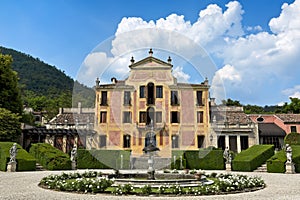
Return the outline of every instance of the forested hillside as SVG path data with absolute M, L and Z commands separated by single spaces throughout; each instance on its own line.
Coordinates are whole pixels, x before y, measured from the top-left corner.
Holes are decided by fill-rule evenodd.
M 18 73 L 19 81 L 23 103 L 37 111 L 44 111 L 48 112 L 50 118 L 58 112 L 59 107 L 72 107 L 72 96 L 74 83 L 76 88 L 76 94 L 73 94 L 73 105 L 76 106 L 78 101 L 82 102 L 82 106 L 87 107 L 92 107 L 94 103 L 94 98 L 95 94 L 93 90 L 75 81 L 60 70 L 55 67 L 45 63 L 37 58 L 33 58 L 32 56 L 8 48 L 0 47 L 0 53 L 11 55 L 13 59 L 12 68 Z

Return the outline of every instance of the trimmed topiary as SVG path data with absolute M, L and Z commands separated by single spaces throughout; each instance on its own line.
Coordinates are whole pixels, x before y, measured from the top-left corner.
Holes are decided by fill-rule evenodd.
M 32 144 L 32 145 L 29 152 L 30 152 L 45 169 L 52 170 L 67 170 L 71 169 L 71 162 L 70 157 L 69 155 L 46 143 L 35 143 L 37 144 Z
M 17 165 L 17 171 L 34 171 L 36 168 L 36 159 L 25 150 L 18 144 L 17 145 L 18 150 L 16 159 Z M 7 163 L 8 163 L 10 159 L 10 155 L 9 151 L 12 146 L 13 146 L 14 142 L 0 142 L 0 170 L 2 171 L 6 171 L 7 169 Z
M 300 145 L 300 134 L 295 132 L 293 132 L 288 134 L 287 134 L 284 139 L 284 143 L 286 144 L 293 145 Z
M 123 158 L 123 160 L 122 165 L 123 163 L 123 169 L 129 169 L 130 167 L 130 151 L 116 150 L 97 150 L 93 149 L 93 150 L 78 149 L 77 164 L 77 168 L 82 169 L 120 169 L 121 165 L 121 154 Z
M 267 161 L 270 157 L 274 155 L 274 145 L 255 145 L 237 154 L 232 162 L 232 169 L 235 171 L 252 171 L 256 169 L 256 168 L 260 166 Z
M 282 150 L 278 152 L 267 161 L 267 171 L 273 173 L 284 173 L 285 171 L 285 163 L 287 159 L 286 156 L 285 150 Z M 300 146 L 298 145 L 291 145 L 293 151 L 292 160 L 295 165 L 295 170 L 298 174 L 300 171 Z
M 215 170 L 223 170 L 225 167 L 223 155 L 223 151 L 218 149 L 201 149 L 198 151 L 186 151 L 185 154 L 186 164 L 187 162 L 187 168 L 192 169 L 196 169 Z

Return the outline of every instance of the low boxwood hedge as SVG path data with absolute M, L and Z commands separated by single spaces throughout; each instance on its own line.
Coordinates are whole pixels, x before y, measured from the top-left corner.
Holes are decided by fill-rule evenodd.
M 187 168 L 191 169 L 195 169 L 214 170 L 222 170 L 225 168 L 225 164 L 223 156 L 223 151 L 219 149 L 214 149 L 208 148 L 210 149 L 201 149 L 197 151 L 187 151 L 185 152 L 185 156 Z
M 70 157 L 69 155 L 46 143 L 35 143 L 37 144 L 32 144 L 32 145 L 29 152 L 36 158 L 38 163 L 40 163 L 43 167 L 44 168 L 50 170 L 67 170 L 71 169 L 71 164 Z
M 285 150 L 282 150 L 278 152 L 267 161 L 267 171 L 273 173 L 283 173 L 287 170 L 285 170 L 286 155 Z M 300 146 L 298 145 L 291 145 L 293 151 L 292 160 L 295 165 L 295 170 L 298 174 L 300 171 Z
M 16 158 L 17 166 L 17 171 L 34 171 L 36 168 L 36 159 L 25 150 L 18 144 L 17 145 L 18 150 Z M 2 171 L 6 171 L 7 169 L 7 163 L 8 163 L 10 159 L 10 155 L 9 151 L 11 147 L 12 147 L 14 143 L 12 142 L 0 142 L 0 170 Z
M 274 145 L 255 145 L 237 154 L 232 162 L 232 170 L 237 171 L 252 171 L 256 169 L 256 168 L 260 166 L 267 161 L 270 157 L 274 155 Z
M 77 168 L 82 169 L 120 169 L 121 167 L 121 162 L 122 164 L 122 169 L 130 169 L 130 151 L 116 150 L 99 150 L 91 149 L 93 150 L 78 149 L 77 164 Z M 123 157 L 123 161 L 121 161 L 121 154 Z

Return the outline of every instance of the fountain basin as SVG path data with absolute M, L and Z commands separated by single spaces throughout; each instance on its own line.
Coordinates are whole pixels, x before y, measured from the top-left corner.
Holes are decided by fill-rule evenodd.
M 202 175 L 200 179 L 200 180 L 195 179 L 195 176 L 190 174 L 182 174 L 156 173 L 155 176 L 155 180 L 151 180 L 147 179 L 148 175 L 147 173 L 131 174 L 133 173 L 121 173 L 123 174 L 119 174 L 119 177 L 114 179 L 114 183 L 113 186 L 123 185 L 128 184 L 132 185 L 134 187 L 144 187 L 145 185 L 149 185 L 154 188 L 157 188 L 163 185 L 166 186 L 170 185 L 170 186 L 174 185 L 178 185 L 182 187 L 197 187 L 200 185 L 209 185 L 214 183 L 214 181 L 206 179 L 206 176 Z

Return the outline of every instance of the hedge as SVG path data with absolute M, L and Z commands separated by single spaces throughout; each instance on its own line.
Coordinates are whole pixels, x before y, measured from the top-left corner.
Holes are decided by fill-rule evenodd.
M 282 150 L 278 152 L 267 161 L 267 171 L 273 173 L 283 173 L 287 170 L 285 170 L 286 155 L 285 150 Z M 294 164 L 295 162 L 295 170 L 298 174 L 300 171 L 300 146 L 298 145 L 291 145 L 293 151 L 292 160 Z
M 17 166 L 17 171 L 35 171 L 36 167 L 36 162 L 35 158 L 31 155 L 18 144 L 17 145 L 18 150 L 16 158 Z M 10 155 L 9 151 L 12 146 L 13 146 L 14 142 L 0 142 L 0 170 L 2 171 L 6 171 L 7 169 L 7 164 L 10 160 Z
M 43 167 L 44 168 L 48 170 L 67 170 L 71 169 L 71 162 L 70 157 L 69 155 L 46 143 L 35 143 L 37 144 L 32 144 L 32 145 L 29 152 L 36 158 L 38 163 L 40 163 Z
M 288 134 L 287 134 L 284 139 L 284 143 L 286 144 L 293 145 L 300 145 L 300 134 L 298 133 L 293 132 Z
M 232 162 L 232 170 L 237 171 L 252 171 L 256 169 L 264 163 L 272 156 L 274 155 L 274 145 L 255 145 L 237 154 Z
M 209 148 L 211 149 L 201 149 L 198 151 L 187 151 L 185 152 L 185 156 L 187 168 L 191 169 L 195 169 L 214 170 L 222 170 L 225 168 L 225 164 L 223 156 L 223 151 L 219 149 L 213 149 Z
M 123 157 L 123 168 L 121 169 L 130 169 L 130 151 L 116 150 L 99 150 L 91 149 L 93 150 L 78 149 L 77 164 L 77 168 L 80 169 L 120 169 L 121 167 L 121 154 Z

